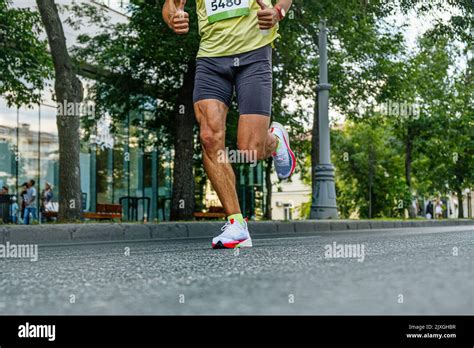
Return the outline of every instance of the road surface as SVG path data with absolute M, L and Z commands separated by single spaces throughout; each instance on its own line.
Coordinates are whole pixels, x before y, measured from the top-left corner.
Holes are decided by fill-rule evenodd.
M 474 228 L 470 226 L 458 226 L 348 232 L 326 232 L 318 235 L 290 236 L 284 238 L 254 239 L 254 248 L 239 251 L 210 249 L 210 241 L 201 239 L 188 240 L 106 243 L 39 247 L 37 262 L 16 258 L 0 259 L 0 314 L 150 314 L 422 314 L 474 314 Z M 341 251 L 341 247 L 348 253 L 338 254 L 331 251 Z M 348 254 L 350 250 L 359 250 L 358 254 Z

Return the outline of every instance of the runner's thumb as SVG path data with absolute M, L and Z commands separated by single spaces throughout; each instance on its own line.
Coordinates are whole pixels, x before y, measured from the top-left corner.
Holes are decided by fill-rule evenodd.
M 261 8 L 261 10 L 263 10 L 269 7 L 263 2 L 265 1 L 261 0 L 256 0 L 258 4 Z
M 178 10 L 183 11 L 184 11 L 184 8 L 186 4 L 186 0 L 180 0 L 180 3 L 178 7 Z

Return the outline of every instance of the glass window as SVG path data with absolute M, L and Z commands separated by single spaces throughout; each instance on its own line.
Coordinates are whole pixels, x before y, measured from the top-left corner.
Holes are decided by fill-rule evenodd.
M 80 161 L 81 181 L 81 185 L 82 195 L 83 203 L 82 201 L 83 210 L 87 211 L 91 211 L 91 164 L 92 157 L 90 153 L 80 152 Z M 94 195 L 95 190 L 92 192 Z
M 158 181 L 158 219 L 163 220 L 169 220 L 172 190 L 172 178 L 171 151 L 161 148 L 158 154 L 158 165 L 157 169 Z
M 109 177 L 109 170 L 108 166 L 109 158 L 109 150 L 107 149 L 102 150 L 98 146 L 96 157 L 96 162 L 97 176 L 96 181 L 97 199 L 97 203 L 111 203 L 111 192 L 108 191 L 109 182 L 113 178 Z
M 56 121 L 56 109 L 50 106 L 40 105 L 40 177 L 38 185 L 40 191 L 44 189 L 45 182 L 48 182 L 53 187 L 53 201 L 58 201 L 57 193 L 58 191 L 58 183 L 59 146 L 59 142 Z
M 39 157 L 40 141 L 39 132 L 40 128 L 39 111 L 39 106 L 35 106 L 31 108 L 23 107 L 19 109 L 19 119 L 18 142 L 19 157 L 18 166 L 18 180 L 20 185 L 32 179 L 36 181 L 36 188 L 37 192 L 40 180 L 40 164 Z
M 17 132 L 17 110 L 14 108 L 8 108 L 5 100 L 0 97 L 0 186 L 7 186 L 12 194 L 16 193 L 16 163 L 15 158 L 16 158 Z
M 125 128 L 122 122 L 121 124 L 117 125 L 114 137 L 115 141 L 113 153 L 113 181 L 114 199 L 114 203 L 118 204 L 121 197 L 128 196 L 128 180 L 127 178 L 128 170 L 127 166 L 128 154 L 126 153 L 128 141 L 126 126 Z
M 143 151 L 142 147 L 143 137 L 143 129 L 141 126 L 141 117 L 135 114 L 130 116 L 129 138 L 130 166 L 130 175 L 129 179 L 130 189 L 130 195 L 135 197 L 139 197 L 143 196 Z

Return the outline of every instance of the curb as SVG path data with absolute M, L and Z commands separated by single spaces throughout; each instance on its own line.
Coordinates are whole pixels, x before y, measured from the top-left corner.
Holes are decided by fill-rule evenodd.
M 23 225 L 0 225 L 0 243 L 4 244 L 8 241 L 13 244 L 55 244 L 115 241 L 153 240 L 180 239 L 214 237 L 222 226 L 222 222 L 218 221 L 211 222 L 164 222 L 155 224 L 119 223 L 79 224 Z M 460 220 L 415 220 L 411 221 L 355 220 L 312 220 L 286 222 L 280 221 L 269 221 L 249 222 L 249 228 L 253 235 L 260 236 L 278 236 L 292 234 L 305 234 L 324 233 L 349 231 L 353 232 L 380 229 L 407 228 L 460 226 L 472 226 L 474 232 L 474 220 L 464 219 Z

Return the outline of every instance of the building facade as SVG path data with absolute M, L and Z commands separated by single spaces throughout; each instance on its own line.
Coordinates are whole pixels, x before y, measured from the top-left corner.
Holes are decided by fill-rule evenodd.
M 146 213 L 148 219 L 166 220 L 169 215 L 169 203 L 171 196 L 172 153 L 169 149 L 152 147 L 142 139 L 155 137 L 154 131 L 140 126 L 140 122 L 144 115 L 131 115 L 126 121 L 114 127 L 116 131 L 110 135 L 114 138 L 113 147 L 104 147 L 97 141 L 99 137 L 95 134 L 87 139 L 83 138 L 80 157 L 81 185 L 83 196 L 83 208 L 87 211 L 94 211 L 97 203 L 122 203 L 127 210 L 127 200 L 122 197 L 147 197 L 151 200 L 138 206 L 140 216 Z M 46 182 L 51 184 L 57 200 L 59 146 L 56 122 L 56 108 L 43 104 L 27 108 L 11 108 L 7 106 L 5 100 L 0 97 L 0 186 L 7 186 L 11 194 L 18 194 L 23 183 L 31 179 L 35 179 L 38 192 L 42 190 Z

